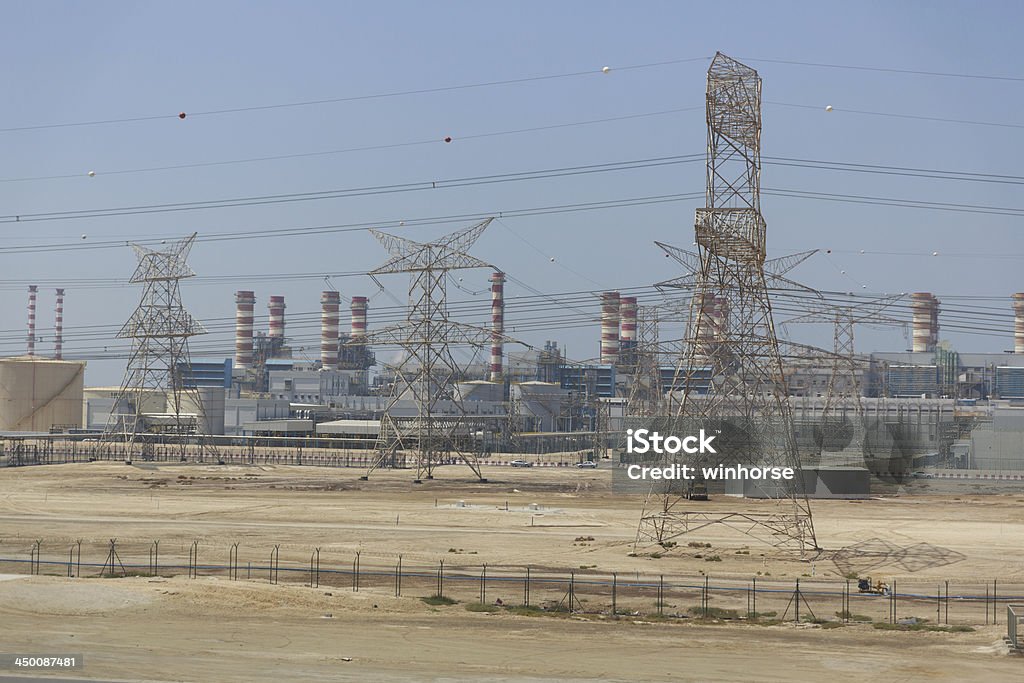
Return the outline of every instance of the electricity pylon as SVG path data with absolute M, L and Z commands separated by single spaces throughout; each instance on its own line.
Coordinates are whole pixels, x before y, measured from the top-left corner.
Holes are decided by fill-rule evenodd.
M 718 52 L 709 67 L 706 96 L 707 146 L 707 181 L 706 206 L 695 211 L 695 239 L 698 248 L 696 273 L 691 273 L 693 288 L 685 349 L 679 372 L 681 383 L 673 386 L 677 427 L 692 429 L 722 425 L 732 443 L 728 457 L 747 466 L 790 467 L 799 474 L 800 465 L 769 293 L 772 271 L 766 269 L 766 226 L 760 207 L 761 80 L 756 71 Z M 657 543 L 663 545 L 684 534 L 712 524 L 724 524 L 775 546 L 804 550 L 817 547 L 810 506 L 800 480 L 780 480 L 773 492 L 779 504 L 773 512 L 755 513 L 718 512 L 695 506 L 684 486 L 652 486 L 641 514 L 635 545 Z M 684 460 L 691 466 L 714 465 L 707 455 L 692 455 Z M 715 302 L 717 321 L 706 313 L 709 300 Z
M 138 453 L 143 459 L 150 458 L 158 442 L 172 442 L 184 460 L 187 453 L 187 445 L 193 435 L 198 437 L 201 460 L 206 451 L 213 452 L 213 447 L 202 438 L 205 412 L 201 396 L 194 382 L 189 349 L 189 338 L 207 332 L 185 309 L 181 299 L 180 281 L 196 275 L 186 262 L 197 232 L 157 250 L 132 243 L 138 264 L 129 282 L 142 285 L 142 295 L 138 306 L 118 333 L 118 338 L 132 339 L 132 348 L 125 375 L 111 411 L 103 436 L 104 443 L 124 442 L 128 456 Z
M 408 310 L 405 323 L 371 332 L 362 343 L 397 345 L 403 350 L 403 357 L 395 368 L 395 388 L 388 408 L 383 415 L 374 458 L 364 478 L 380 467 L 402 467 L 411 453 L 416 467 L 416 481 L 433 478 L 434 467 L 457 460 L 464 462 L 482 482 L 474 439 L 479 421 L 468 412 L 453 385 L 466 375 L 453 356 L 452 349 L 459 346 L 480 349 L 494 341 L 496 333 L 489 329 L 451 320 L 447 306 L 448 275 L 451 270 L 494 267 L 466 253 L 493 220 L 489 219 L 426 244 L 371 230 L 392 256 L 389 260 L 369 273 L 374 279 L 377 275 L 410 273 Z M 499 335 L 504 342 L 514 341 L 503 335 Z
M 858 324 L 873 327 L 905 327 L 907 321 L 886 314 L 885 309 L 902 299 L 902 294 L 867 301 L 863 303 L 839 304 L 809 302 L 810 311 L 782 322 L 784 329 L 793 324 L 828 323 L 832 325 L 834 334 L 829 377 L 819 420 L 815 428 L 815 442 L 820 458 L 825 451 L 838 451 L 855 444 L 859 432 L 863 430 L 864 413 L 860 377 L 854 343 L 854 329 Z M 813 359 L 819 362 L 827 358 L 824 353 Z

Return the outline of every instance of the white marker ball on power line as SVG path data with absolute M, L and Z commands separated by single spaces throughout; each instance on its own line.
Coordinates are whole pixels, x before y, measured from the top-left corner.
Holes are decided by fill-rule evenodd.
M 866 289 L 867 287 L 867 285 L 862 285 L 862 289 Z
M 845 270 L 841 270 L 841 274 L 844 274 L 845 276 L 846 272 Z
M 82 240 L 86 240 L 87 239 L 87 235 L 86 234 L 82 234 L 81 237 Z
M 95 177 L 96 174 L 95 171 L 91 170 L 87 172 L 88 177 Z
M 827 112 L 831 112 L 833 111 L 833 107 L 832 105 L 828 105 L 825 107 L 825 111 Z
M 605 66 L 600 70 L 604 73 L 608 73 L 610 72 L 610 68 L 609 66 Z
M 550 257 L 550 262 L 555 262 L 555 258 L 554 257 Z
M 938 256 L 940 252 L 934 251 L 932 252 L 932 256 Z
M 404 220 L 400 220 L 402 221 L 399 221 L 399 226 L 403 226 L 405 225 L 405 221 Z

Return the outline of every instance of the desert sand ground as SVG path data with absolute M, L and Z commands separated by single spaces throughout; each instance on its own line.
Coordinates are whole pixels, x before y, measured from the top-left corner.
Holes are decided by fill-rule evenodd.
M 15 576 L 0 583 L 0 652 L 64 652 L 85 655 L 85 668 L 62 674 L 74 678 L 136 681 L 632 681 L 975 680 L 1024 680 L 1024 658 L 1006 655 L 1004 606 L 991 626 L 982 600 L 953 600 L 949 623 L 973 626 L 973 632 L 889 632 L 861 623 L 831 629 L 801 622 L 760 625 L 734 620 L 717 622 L 657 615 L 655 585 L 662 575 L 669 584 L 663 614 L 686 615 L 700 602 L 699 582 L 737 588 L 713 595 L 714 606 L 747 612 L 745 587 L 755 577 L 777 593 L 758 596 L 757 611 L 792 608 L 790 587 L 800 577 L 816 617 L 835 620 L 845 575 L 867 575 L 898 582 L 899 592 L 922 596 L 902 601 L 897 616 L 941 619 L 941 603 L 927 597 L 949 580 L 953 595 L 981 595 L 996 578 L 1001 595 L 1024 595 L 1024 494 L 896 496 L 864 501 L 814 501 L 815 527 L 821 552 L 800 558 L 715 526 L 693 537 L 712 548 L 640 548 L 631 556 L 642 499 L 612 494 L 608 470 L 490 468 L 487 485 L 470 482 L 463 468 L 441 468 L 435 480 L 413 486 L 409 472 L 380 472 L 364 483 L 355 469 L 89 463 L 0 469 L 0 572 Z M 487 587 L 487 604 L 522 602 L 521 574 L 528 565 L 537 577 L 578 575 L 579 614 L 468 611 L 480 598 L 477 577 L 486 563 L 489 575 L 510 578 Z M 160 576 L 96 579 L 112 540 L 129 574 L 146 574 L 153 540 L 159 540 Z M 884 621 L 889 605 L 883 597 L 853 595 L 850 611 Z M 531 604 L 565 602 L 567 583 L 534 583 Z M 436 592 L 435 570 L 443 559 L 449 577 L 444 592 L 458 604 L 431 606 L 418 599 Z M 763 511 L 774 503 L 716 497 L 706 509 Z M 407 575 L 396 598 L 393 577 L 372 572 L 394 567 L 400 554 Z M 610 618 L 608 579 L 617 573 L 620 618 Z M 309 587 L 308 563 L 315 547 L 320 549 L 320 586 Z M 66 562 L 82 541 L 81 578 L 68 578 Z M 278 545 L 281 571 L 277 585 L 268 580 L 269 553 Z M 362 575 L 358 593 L 352 590 L 350 571 L 358 551 Z M 188 579 L 187 561 L 192 547 L 198 552 L 199 578 Z M 225 567 L 237 542 L 238 580 L 232 581 Z M 37 539 L 41 575 L 29 576 Z

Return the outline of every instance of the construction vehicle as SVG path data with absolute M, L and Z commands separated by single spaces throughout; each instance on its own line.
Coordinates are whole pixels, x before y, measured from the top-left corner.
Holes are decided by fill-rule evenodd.
M 882 595 L 890 595 L 890 585 L 879 580 L 873 584 L 871 577 L 858 579 L 858 591 L 864 593 Z

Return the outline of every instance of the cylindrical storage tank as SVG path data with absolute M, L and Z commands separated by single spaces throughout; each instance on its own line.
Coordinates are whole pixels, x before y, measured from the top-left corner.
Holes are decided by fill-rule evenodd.
M 183 413 L 197 415 L 197 433 L 209 435 L 221 435 L 225 433 L 226 392 L 224 387 L 203 386 L 183 393 L 181 402 Z M 202 405 L 196 405 L 197 397 Z
M 1024 354 L 1024 293 L 1017 293 L 1013 295 L 1013 302 L 1015 318 L 1014 335 L 1014 350 L 1015 354 Z
M 27 346 L 27 356 L 34 356 L 35 352 L 35 348 L 36 336 L 35 332 L 36 328 L 36 315 L 37 293 L 38 289 L 36 285 L 29 285 L 28 290 L 29 295 L 28 302 L 28 323 Z
M 268 304 L 269 316 L 269 337 L 279 339 L 285 338 L 285 301 L 284 296 L 275 295 L 270 297 Z
M 56 289 L 55 320 L 54 357 L 57 361 L 62 359 L 63 334 L 63 316 L 64 298 L 65 290 L 61 288 Z
M 500 382 L 503 378 L 503 354 L 504 320 L 503 288 L 505 280 L 505 273 L 496 270 L 491 277 L 492 311 L 492 333 L 490 357 L 490 382 Z
M 13 358 L 0 359 L 0 431 L 21 431 L 46 432 L 55 427 L 81 428 L 85 362 L 75 361 L 62 361 L 25 356 Z
M 321 297 L 321 367 L 325 370 L 337 370 L 339 365 L 339 327 L 340 293 L 336 291 L 323 291 Z
M 350 307 L 351 315 L 351 325 L 350 336 L 352 340 L 365 340 L 367 332 L 367 319 L 368 299 L 364 296 L 352 296 Z
M 938 334 L 938 302 L 931 293 L 923 292 L 919 292 L 911 294 L 911 304 L 913 320 L 912 327 L 912 351 L 917 352 L 930 352 L 935 350 Z
M 637 330 L 637 314 L 638 302 L 637 297 L 620 297 L 621 323 L 621 331 L 620 340 L 623 347 L 635 347 Z
M 620 350 L 619 337 L 620 315 L 620 296 L 618 292 L 604 292 L 601 296 L 602 313 L 601 320 L 601 331 L 600 364 L 617 364 Z
M 236 291 L 236 333 L 235 366 L 240 369 L 249 369 L 253 363 L 253 336 L 255 296 L 253 291 L 245 290 Z

